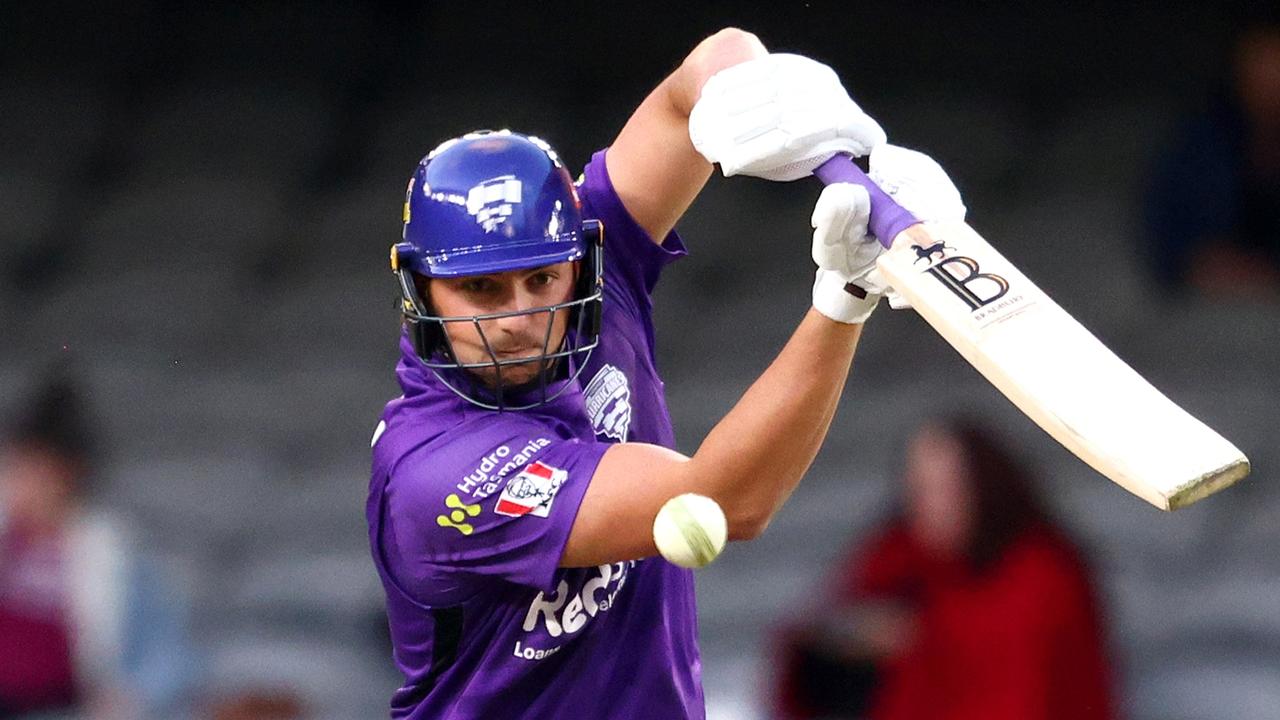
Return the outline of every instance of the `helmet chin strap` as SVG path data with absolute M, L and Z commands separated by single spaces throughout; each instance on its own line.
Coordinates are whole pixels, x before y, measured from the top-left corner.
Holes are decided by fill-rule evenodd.
M 416 344 L 420 359 L 442 384 L 456 395 L 481 408 L 500 411 L 530 409 L 554 400 L 571 388 L 587 363 L 599 337 L 587 332 L 595 315 L 583 309 L 581 305 L 600 302 L 598 295 L 526 312 L 521 314 L 546 313 L 547 319 L 540 351 L 537 355 L 503 360 L 498 358 L 481 323 L 484 316 L 451 318 L 425 317 L 409 321 L 419 324 L 411 332 L 428 323 L 436 328 L 431 332 L 440 338 L 432 354 L 424 357 Z M 480 363 L 462 361 L 445 326 L 450 322 L 472 323 L 489 359 Z M 507 384 L 504 370 L 534 364 L 538 365 L 535 377 L 518 384 Z M 557 316 L 568 311 L 575 322 L 573 328 L 567 327 L 552 346 Z M 494 377 L 480 374 L 491 369 Z
M 506 387 L 500 384 L 496 387 L 484 382 L 483 378 L 466 369 L 458 368 L 427 367 L 442 385 L 462 399 L 482 409 L 502 411 L 520 411 L 535 408 L 557 399 L 572 387 L 586 365 L 596 345 L 592 345 L 580 351 L 583 355 L 581 362 L 573 363 L 570 352 L 560 357 L 550 358 L 538 372 L 538 377 L 516 386 Z M 524 397 L 535 391 L 540 395 L 535 401 L 515 405 L 509 403 L 507 399 Z M 566 377 L 561 381 L 554 380 L 553 376 L 559 368 L 567 366 Z M 548 388 L 558 382 L 560 386 L 548 395 Z M 458 374 L 470 388 L 460 387 Z M 490 397 L 494 402 L 485 402 Z M 562 367 L 561 359 L 566 361 Z

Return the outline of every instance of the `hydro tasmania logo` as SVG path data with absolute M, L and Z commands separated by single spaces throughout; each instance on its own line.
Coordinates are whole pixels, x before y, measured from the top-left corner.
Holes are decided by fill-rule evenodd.
M 941 241 L 928 246 L 911 245 L 917 257 L 915 264 L 922 261 L 932 263 L 924 272 L 933 277 L 975 312 L 1005 296 L 1011 287 L 1006 279 L 997 274 L 981 272 L 978 262 L 972 258 L 961 255 L 948 255 L 947 251 L 955 249 Z

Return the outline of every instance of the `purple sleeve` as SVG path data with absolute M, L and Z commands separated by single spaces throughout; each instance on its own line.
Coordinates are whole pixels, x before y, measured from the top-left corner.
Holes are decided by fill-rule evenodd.
M 455 603 L 473 594 L 487 581 L 503 580 L 549 591 L 585 491 L 608 445 L 563 438 L 538 422 L 514 415 L 498 415 L 454 429 L 443 438 L 410 452 L 395 468 L 386 489 L 383 543 L 387 564 L 399 584 L 421 602 L 428 605 Z
M 598 219 L 604 225 L 606 291 L 619 291 L 622 298 L 647 317 L 651 308 L 651 296 L 663 268 L 687 253 L 682 241 L 673 229 L 659 246 L 630 214 L 617 194 L 610 179 L 606 164 L 607 149 L 596 152 L 584 170 L 580 188 L 584 206 L 584 217 Z

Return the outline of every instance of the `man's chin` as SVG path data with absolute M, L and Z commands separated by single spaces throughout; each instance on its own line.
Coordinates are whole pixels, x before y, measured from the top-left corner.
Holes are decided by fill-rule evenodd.
M 499 371 L 493 368 L 483 368 L 471 371 L 472 375 L 488 388 L 497 388 L 500 378 L 504 391 L 536 382 L 539 378 L 539 369 L 540 361 L 531 361 L 527 363 L 522 363 L 503 367 L 499 376 Z

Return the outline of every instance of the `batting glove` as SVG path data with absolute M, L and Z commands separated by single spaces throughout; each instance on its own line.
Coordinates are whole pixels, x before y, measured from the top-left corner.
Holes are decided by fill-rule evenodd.
M 912 306 L 883 281 L 875 262 L 882 250 L 881 243 L 867 234 L 867 221 L 859 213 L 847 214 L 846 206 L 859 204 L 866 191 L 854 184 L 836 183 L 825 187 L 813 212 L 813 259 L 820 271 L 832 273 L 868 292 L 868 296 L 886 296 L 891 308 L 899 310 Z M 960 221 L 965 218 L 965 206 L 954 183 L 937 161 L 922 152 L 884 143 L 871 152 L 869 177 L 889 195 L 925 223 Z M 831 279 L 828 286 L 835 287 L 837 283 Z
M 938 163 L 924 153 L 886 143 L 875 147 L 869 159 L 869 177 L 900 204 L 923 222 L 963 221 L 967 210 L 954 183 Z M 873 266 L 859 282 L 887 296 L 892 309 L 910 308 L 909 302 L 886 285 Z
M 967 210 L 953 181 L 936 161 L 924 153 L 885 143 L 878 146 L 872 151 L 869 161 L 869 177 L 900 204 L 923 222 L 935 222 L 964 221 Z
M 812 254 L 818 267 L 813 288 L 813 307 L 823 315 L 838 322 L 852 324 L 865 322 L 877 305 L 885 290 L 883 286 L 868 279 L 868 273 L 874 270 L 876 258 L 885 250 L 875 239 L 867 234 L 867 226 L 870 216 L 870 199 L 865 187 L 848 183 L 836 183 L 825 187 L 816 204 L 811 221 L 814 228 Z
M 816 61 L 794 54 L 772 54 L 723 69 L 707 80 L 688 120 L 692 145 L 710 162 L 719 164 L 725 177 L 741 174 L 776 181 L 789 181 L 809 176 L 815 168 L 839 152 L 861 157 L 886 140 L 885 132 L 850 97 L 832 68 Z

